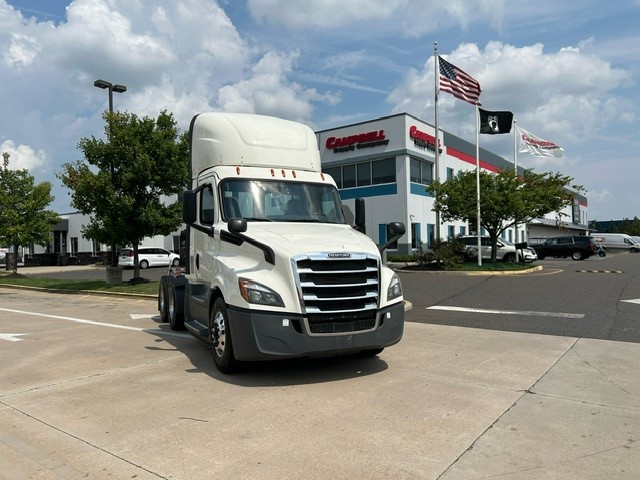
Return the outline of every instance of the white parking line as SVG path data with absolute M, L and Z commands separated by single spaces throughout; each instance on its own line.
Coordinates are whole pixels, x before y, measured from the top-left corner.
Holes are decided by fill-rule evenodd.
M 171 332 L 158 329 L 146 329 L 142 328 L 111 324 L 70 317 L 33 312 L 10 309 L 4 308 L 0 308 L 0 311 L 19 314 L 37 316 L 47 318 L 58 319 L 78 323 L 126 330 L 149 333 L 158 335 L 182 337 L 189 337 L 188 333 Z
M 426 309 L 466 312 L 488 314 L 509 315 L 536 316 L 568 318 L 582 318 L 586 315 L 582 314 L 550 312 L 528 311 L 498 310 L 484 309 L 447 306 L 431 306 Z

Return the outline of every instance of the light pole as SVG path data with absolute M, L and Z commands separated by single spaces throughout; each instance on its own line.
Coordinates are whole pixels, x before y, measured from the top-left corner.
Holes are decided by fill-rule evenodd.
M 113 92 L 121 93 L 126 92 L 127 88 L 126 86 L 119 84 L 115 84 L 115 85 L 110 82 L 101 79 L 97 79 L 99 80 L 94 81 L 94 86 L 103 89 L 108 89 L 109 110 L 109 114 L 113 113 Z M 116 247 L 115 243 L 111 243 L 111 267 L 117 267 Z M 111 161 L 111 178 L 113 183 L 114 169 L 113 164 Z M 109 137 L 109 141 L 111 140 Z
M 99 79 L 94 82 L 94 86 L 103 89 L 108 89 L 109 107 L 109 112 L 112 113 L 113 111 L 113 92 L 121 93 L 126 92 L 127 88 L 126 86 L 118 84 L 113 84 L 101 79 Z

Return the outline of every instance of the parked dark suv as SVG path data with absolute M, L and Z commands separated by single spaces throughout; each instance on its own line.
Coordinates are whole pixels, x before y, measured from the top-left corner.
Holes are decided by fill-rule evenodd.
M 592 239 L 587 236 L 562 236 L 550 238 L 540 245 L 532 245 L 538 255 L 538 259 L 542 260 L 546 257 L 570 257 L 574 260 L 582 260 L 590 257 L 595 254 L 597 249 Z

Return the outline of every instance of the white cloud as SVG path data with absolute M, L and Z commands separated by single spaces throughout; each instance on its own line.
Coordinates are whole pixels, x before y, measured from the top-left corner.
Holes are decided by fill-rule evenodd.
M 40 52 L 41 48 L 34 38 L 30 36 L 21 34 L 12 34 L 10 45 L 5 51 L 3 58 L 5 65 L 16 68 L 23 67 L 30 65 Z
M 223 110 L 229 111 L 266 114 L 288 118 L 301 121 L 308 121 L 313 112 L 312 102 L 325 102 L 333 104 L 337 101 L 336 97 L 329 93 L 320 94 L 314 89 L 304 87 L 287 79 L 293 69 L 293 64 L 299 56 L 298 52 L 284 54 L 269 52 L 260 59 L 253 69 L 251 78 L 220 88 L 217 102 Z
M 0 146 L 0 154 L 9 153 L 9 161 L 8 168 L 12 170 L 18 170 L 25 169 L 30 170 L 39 169 L 45 166 L 47 161 L 46 154 L 43 150 L 36 151 L 28 145 L 20 145 L 16 146 L 12 140 L 4 140 Z M 1 161 L 4 161 L 4 156 Z

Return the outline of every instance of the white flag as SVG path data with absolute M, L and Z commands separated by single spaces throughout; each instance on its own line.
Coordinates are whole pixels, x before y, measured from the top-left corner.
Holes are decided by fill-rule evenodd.
M 562 157 L 564 153 L 564 150 L 556 144 L 550 141 L 542 139 L 517 126 L 520 141 L 519 144 L 518 152 L 525 153 L 529 153 L 535 156 L 542 157 Z

